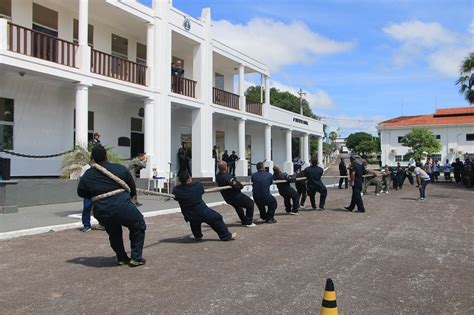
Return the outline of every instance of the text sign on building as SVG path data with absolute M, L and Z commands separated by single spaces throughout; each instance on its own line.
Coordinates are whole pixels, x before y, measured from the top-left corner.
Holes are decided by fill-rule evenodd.
M 293 120 L 294 122 L 306 125 L 308 125 L 308 121 L 303 120 L 298 118 L 293 118 Z

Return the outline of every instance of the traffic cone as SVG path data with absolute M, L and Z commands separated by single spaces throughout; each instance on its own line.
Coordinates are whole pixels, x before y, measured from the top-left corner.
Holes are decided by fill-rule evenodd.
M 325 291 L 323 297 L 322 306 L 320 311 L 320 315 L 338 315 L 338 312 L 336 298 L 336 294 L 333 282 L 329 277 L 326 282 Z

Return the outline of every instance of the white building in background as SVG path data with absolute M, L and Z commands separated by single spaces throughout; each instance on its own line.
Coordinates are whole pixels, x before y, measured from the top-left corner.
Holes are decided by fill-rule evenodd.
M 151 8 L 132 0 L 0 0 L 0 125 L 4 134 L 0 139 L 0 147 L 17 153 L 40 155 L 70 150 L 74 144 L 85 145 L 95 131 L 102 135 L 101 141 L 126 158 L 145 151 L 150 158 L 149 169 L 141 175 L 148 177 L 155 166 L 160 175 L 167 177 L 170 169 L 177 170 L 177 152 L 182 143 L 192 148 L 192 169 L 194 177 L 209 177 L 214 175 L 213 145 L 217 145 L 221 155 L 224 149 L 235 150 L 240 158 L 237 164 L 237 175 L 247 175 L 248 161 L 266 161 L 268 166 L 279 163 L 292 172 L 292 137 L 300 138 L 302 160 L 309 161 L 309 136 L 318 136 L 321 162 L 323 126 L 320 121 L 274 107 L 269 103 L 270 75 L 266 65 L 213 38 L 213 29 L 210 9 L 203 9 L 200 19 L 193 18 L 173 7 L 171 0 L 154 0 Z M 59 176 L 61 158 L 29 159 L 0 153 L 2 157 L 11 158 L 11 176 Z M 244 92 L 244 79 L 247 74 L 260 74 L 265 93 L 257 100 L 246 99 Z M 184 65 L 184 77 L 171 77 L 171 63 L 178 60 Z
M 346 146 L 346 138 L 340 137 L 338 137 L 334 142 L 337 147 L 337 154 L 345 154 L 350 152 Z
M 409 152 L 409 148 L 403 146 L 401 142 L 404 136 L 410 132 L 413 127 L 421 127 L 429 129 L 441 143 L 442 147 L 441 151 L 432 156 L 441 163 L 448 159 L 452 162 L 457 157 L 462 158 L 465 153 L 474 153 L 474 107 L 457 108 L 439 109 L 435 113 L 430 115 L 408 116 L 403 116 L 395 118 L 379 123 L 377 128 L 380 134 L 382 154 L 381 153 L 382 165 L 394 166 L 399 162 L 403 165 L 407 165 L 408 161 L 404 160 L 404 156 Z

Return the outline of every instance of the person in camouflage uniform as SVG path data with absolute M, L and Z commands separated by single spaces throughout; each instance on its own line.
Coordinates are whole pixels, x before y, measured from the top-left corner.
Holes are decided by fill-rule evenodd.
M 145 153 L 139 153 L 138 156 L 131 160 L 129 164 L 128 169 L 132 175 L 133 179 L 135 180 L 140 170 L 146 168 L 147 164 L 148 158 Z M 141 206 L 142 204 L 138 202 L 137 195 L 136 195 L 132 198 L 132 202 L 137 206 Z

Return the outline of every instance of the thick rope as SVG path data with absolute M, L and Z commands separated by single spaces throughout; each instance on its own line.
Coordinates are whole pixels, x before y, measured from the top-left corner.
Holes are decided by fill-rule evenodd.
M 108 177 L 113 180 L 126 190 L 126 191 L 130 193 L 131 191 L 130 187 L 121 179 L 115 175 L 105 168 L 98 164 L 94 163 L 92 163 L 91 166 L 92 167 L 96 169 L 100 172 Z

